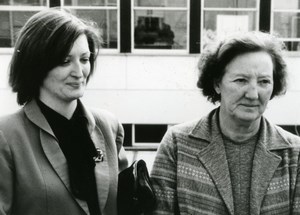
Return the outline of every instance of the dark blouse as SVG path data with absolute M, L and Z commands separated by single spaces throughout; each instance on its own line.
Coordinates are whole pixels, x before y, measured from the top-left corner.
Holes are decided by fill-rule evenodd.
M 83 107 L 80 101 L 77 102 L 77 106 L 71 119 L 69 120 L 52 109 L 39 100 L 36 100 L 43 114 L 47 120 L 57 139 L 60 147 L 67 160 L 69 172 L 70 184 L 72 192 L 76 198 L 86 201 L 91 215 L 98 215 L 100 214 L 95 177 L 94 172 L 95 163 L 94 159 L 97 155 L 96 149 L 92 141 L 87 127 L 88 123 L 87 119 L 83 113 Z

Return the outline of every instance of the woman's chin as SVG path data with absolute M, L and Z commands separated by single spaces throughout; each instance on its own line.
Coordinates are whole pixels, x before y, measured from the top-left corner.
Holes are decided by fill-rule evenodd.
M 246 122 L 250 123 L 255 121 L 261 117 L 262 116 L 256 113 L 253 113 L 245 112 L 243 113 L 238 114 L 236 118 L 240 121 Z

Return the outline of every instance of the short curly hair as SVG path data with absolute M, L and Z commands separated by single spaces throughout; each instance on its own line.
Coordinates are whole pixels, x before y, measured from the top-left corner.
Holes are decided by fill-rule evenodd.
M 208 100 L 213 103 L 220 102 L 221 98 L 220 94 L 217 93 L 214 88 L 215 83 L 219 83 L 224 75 L 226 66 L 236 57 L 245 53 L 262 51 L 269 54 L 273 63 L 273 79 L 274 85 L 271 99 L 275 96 L 283 94 L 286 92 L 287 82 L 287 67 L 282 55 L 282 52 L 285 48 L 284 43 L 278 40 L 276 37 L 267 33 L 257 32 L 253 32 L 237 33 L 206 47 L 206 48 L 200 56 L 199 63 L 198 61 L 199 77 L 197 83 L 197 87 L 201 89 L 204 96 L 206 96 Z
M 49 8 L 41 11 L 32 16 L 25 24 L 21 30 L 16 43 L 9 70 L 9 83 L 13 91 L 17 93 L 17 100 L 18 104 L 22 105 L 33 99 L 38 97 L 40 86 L 50 70 L 61 64 L 69 53 L 76 39 L 81 35 L 86 35 L 88 42 L 89 49 L 91 53 L 89 60 L 91 65 L 91 70 L 88 78 L 92 75 L 95 67 L 96 58 L 102 42 L 101 31 L 94 22 L 81 19 L 73 15 L 69 11 L 59 8 Z

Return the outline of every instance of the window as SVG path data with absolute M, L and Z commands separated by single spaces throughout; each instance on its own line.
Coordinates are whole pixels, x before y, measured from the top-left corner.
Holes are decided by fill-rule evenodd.
M 289 0 L 288 3 L 286 1 L 278 0 L 273 0 L 272 3 L 272 20 L 271 24 L 272 28 L 272 33 L 279 36 L 285 43 L 288 50 L 291 51 L 299 51 L 300 49 L 300 0 Z
M 132 146 L 132 124 L 122 124 L 124 131 L 124 141 L 123 145 L 126 146 L 130 146 L 128 147 Z
M 35 13 L 47 7 L 60 6 L 70 9 L 73 13 L 85 18 L 95 21 L 102 29 L 104 43 L 103 48 L 104 52 L 123 53 L 181 53 L 185 54 L 200 53 L 205 45 L 217 37 L 222 37 L 234 31 L 251 31 L 256 30 L 267 31 L 278 36 L 283 40 L 290 51 L 300 51 L 300 0 L 289 0 L 288 2 L 281 0 L 163 0 L 0 0 L 0 47 L 13 47 L 19 30 L 29 18 Z
M 95 21 L 102 30 L 103 42 L 104 40 L 103 48 L 112 49 L 118 49 L 119 45 L 118 44 L 119 39 L 118 38 L 119 33 L 118 20 L 119 20 L 118 15 L 118 0 L 64 0 L 62 7 L 70 9 L 72 13 L 78 15 L 78 16 L 86 19 Z
M 168 128 L 168 125 L 164 124 L 123 124 L 124 132 L 125 132 L 124 141 L 124 146 L 129 147 L 133 146 L 136 147 L 148 147 L 146 148 L 152 147 L 156 148 L 157 146 L 161 141 Z
M 168 126 L 166 125 L 158 125 L 152 124 L 154 125 L 144 124 L 136 124 L 135 127 L 135 133 L 134 135 L 135 143 L 142 143 L 140 144 L 147 143 L 159 143 L 167 130 Z
M 233 32 L 238 31 L 249 31 L 258 30 L 258 18 L 259 4 L 258 0 L 204 0 L 202 7 L 202 29 L 202 47 L 203 47 L 216 37 L 221 38 Z
M 37 12 L 48 6 L 48 0 L 0 0 L 0 47 L 14 47 L 15 43 L 19 31 L 28 19 L 30 17 Z
M 299 125 L 278 125 L 281 127 L 285 130 L 290 132 L 298 136 L 300 136 L 300 132 Z
M 188 36 L 188 0 L 167 0 L 163 1 L 159 0 L 133 0 L 132 13 L 133 18 L 132 23 L 133 21 L 132 38 L 133 50 L 144 49 L 168 49 L 183 50 L 187 52 L 188 46 Z

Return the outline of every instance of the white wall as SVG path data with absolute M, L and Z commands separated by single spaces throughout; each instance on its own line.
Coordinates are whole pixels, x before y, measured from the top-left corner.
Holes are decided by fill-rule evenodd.
M 107 109 L 114 113 L 119 118 L 122 123 L 152 123 L 173 124 L 201 117 L 210 111 L 214 106 L 207 102 L 196 87 L 197 75 L 197 67 L 198 55 L 162 55 L 158 56 L 148 55 L 121 54 L 117 55 L 102 55 L 98 59 L 97 70 L 91 80 L 83 100 L 88 105 Z M 275 99 L 271 101 L 265 115 L 275 123 L 280 124 L 300 124 L 300 70 L 300 58 L 296 56 L 287 56 L 286 60 L 288 64 L 290 80 L 290 85 L 289 90 L 285 96 Z M 16 104 L 15 99 L 15 95 L 11 93 L 7 83 L 7 69 L 11 55 L 9 52 L 0 54 L 0 115 L 10 113 L 19 108 Z

